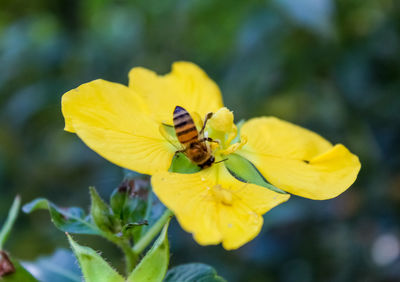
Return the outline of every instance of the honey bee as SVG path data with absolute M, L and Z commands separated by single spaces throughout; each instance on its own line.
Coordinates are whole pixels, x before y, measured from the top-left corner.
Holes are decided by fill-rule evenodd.
M 212 142 L 216 142 L 209 138 L 204 136 L 204 131 L 207 121 L 212 117 L 213 113 L 208 113 L 205 118 L 203 125 L 199 133 L 192 118 L 188 111 L 183 108 L 179 106 L 176 106 L 173 113 L 173 121 L 175 132 L 179 142 L 183 145 L 184 149 L 179 150 L 175 153 L 183 152 L 190 160 L 201 168 L 205 168 L 211 166 L 215 162 L 215 158 L 212 153 L 211 148 L 207 141 Z

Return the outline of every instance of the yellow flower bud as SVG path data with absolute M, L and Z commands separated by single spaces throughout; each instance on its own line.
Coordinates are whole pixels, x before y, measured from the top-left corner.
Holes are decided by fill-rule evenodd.
M 234 125 L 233 121 L 234 121 L 233 113 L 225 107 L 223 107 L 218 110 L 212 117 L 209 122 L 209 126 L 213 129 L 217 131 L 228 132 L 226 133 L 231 132 Z

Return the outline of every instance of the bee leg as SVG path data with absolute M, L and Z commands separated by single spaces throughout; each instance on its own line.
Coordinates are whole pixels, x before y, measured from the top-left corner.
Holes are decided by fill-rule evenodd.
M 214 115 L 212 114 L 214 113 L 210 112 L 206 114 L 204 122 L 202 127 L 199 133 L 200 135 L 203 134 L 203 133 L 205 129 L 205 125 L 206 127 L 207 121 Z
M 187 148 L 184 149 L 175 151 L 174 157 L 175 156 L 176 156 L 180 153 L 184 153 L 187 149 Z
M 219 140 L 215 140 L 209 137 L 205 137 L 199 140 L 201 142 L 207 141 L 209 142 L 213 142 L 219 144 L 220 144 L 220 141 Z

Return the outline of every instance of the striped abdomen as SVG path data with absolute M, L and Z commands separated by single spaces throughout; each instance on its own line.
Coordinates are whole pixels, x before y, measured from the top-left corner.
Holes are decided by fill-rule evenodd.
M 173 115 L 173 121 L 176 134 L 179 142 L 185 145 L 185 144 L 189 144 L 198 140 L 198 138 L 199 138 L 197 129 L 193 120 L 189 113 L 183 108 L 179 106 L 176 106 Z

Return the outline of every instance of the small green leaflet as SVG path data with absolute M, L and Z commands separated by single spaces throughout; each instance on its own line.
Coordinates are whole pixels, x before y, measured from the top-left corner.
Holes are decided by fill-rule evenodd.
M 217 274 L 216 270 L 210 266 L 205 264 L 199 263 L 190 263 L 188 264 L 180 265 L 169 270 L 165 278 L 164 282 L 177 282 L 175 281 L 184 282 L 222 282 L 227 281 L 219 276 Z
M 88 247 L 81 246 L 74 241 L 71 236 L 67 234 L 71 247 L 77 258 L 86 282 L 125 282 L 124 278 L 113 269 L 99 254 L 92 249 Z
M 23 211 L 26 213 L 30 213 L 34 211 L 43 209 L 45 210 L 49 210 L 52 221 L 56 227 L 62 231 L 71 233 L 80 234 L 93 234 L 98 235 L 100 234 L 98 229 L 92 222 L 89 215 L 88 217 L 82 209 L 77 207 L 73 207 L 63 208 L 57 206 L 46 199 L 42 198 L 38 198 L 27 204 L 23 206 Z
M 155 282 L 162 281 L 167 271 L 168 266 L 169 262 L 169 244 L 167 234 L 169 223 L 169 219 L 160 234 L 158 238 L 153 245 L 151 249 L 147 252 L 145 256 L 128 277 L 127 282 L 131 282 L 148 281 Z

